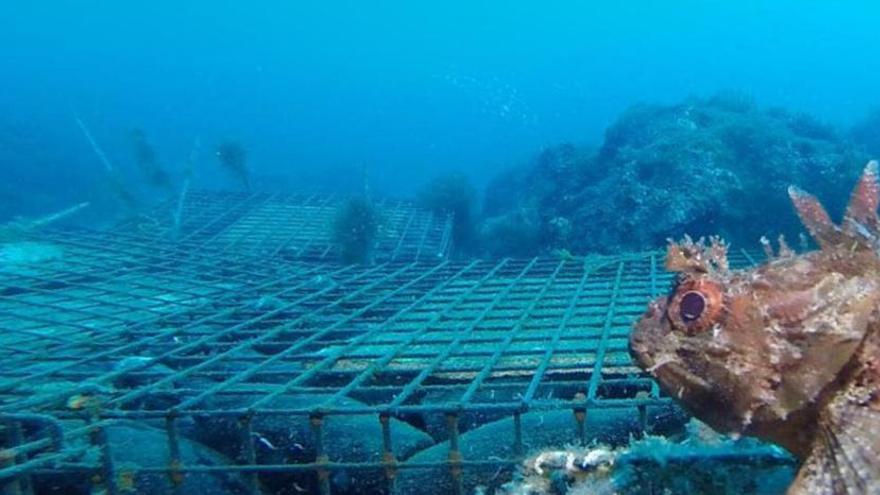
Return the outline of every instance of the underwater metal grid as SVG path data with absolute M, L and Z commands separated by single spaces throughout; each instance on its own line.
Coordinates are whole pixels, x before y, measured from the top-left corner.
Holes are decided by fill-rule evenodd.
M 337 211 L 347 197 L 325 194 L 284 194 L 189 191 L 181 204 L 178 200 L 167 202 L 151 213 L 123 223 L 116 230 L 138 237 L 144 242 L 155 241 L 165 243 L 172 237 L 181 245 L 194 249 L 209 249 L 219 253 L 303 261 L 336 261 L 338 257 L 332 230 Z M 379 229 L 375 251 L 376 261 L 423 261 L 432 262 L 445 258 L 452 248 L 451 241 L 452 216 L 437 215 L 410 202 L 378 198 L 375 203 L 379 218 Z
M 312 473 L 319 491 L 330 494 L 332 473 L 344 470 L 380 472 L 387 492 L 402 493 L 397 480 L 406 470 L 442 468 L 453 490 L 462 494 L 468 470 L 517 464 L 525 453 L 522 418 L 531 411 L 571 410 L 571 442 L 587 439 L 586 414 L 608 407 L 632 412 L 642 432 L 651 431 L 644 410 L 670 402 L 649 378 L 631 364 L 626 347 L 629 328 L 650 297 L 665 290 L 670 278 L 657 267 L 658 253 L 568 260 L 545 259 L 422 263 L 384 263 L 365 267 L 297 264 L 232 258 L 191 251 L 172 244 L 161 250 L 130 236 L 89 232 L 54 232 L 47 239 L 61 251 L 35 267 L 6 271 L 0 299 L 0 325 L 4 342 L 0 364 L 0 431 L 10 445 L 0 452 L 0 483 L 26 493 L 33 479 L 60 473 L 77 474 L 113 494 L 131 488 L 133 468 L 115 465 L 106 431 L 129 420 L 147 422 L 164 432 L 169 453 L 164 462 L 133 470 L 163 476 L 170 494 L 179 489 L 184 476 L 223 472 L 238 473 L 248 481 L 248 493 L 259 493 L 257 473 Z M 308 419 L 316 450 L 299 463 L 260 464 L 255 453 L 261 438 L 252 426 L 263 417 Z M 184 463 L 180 440 L 195 419 L 231 420 L 244 442 L 234 464 Z M 399 461 L 399 440 L 390 421 L 433 416 L 447 425 L 448 453 L 439 460 L 412 462 Z M 470 412 L 513 418 L 512 435 L 497 440 L 512 446 L 510 458 L 469 459 L 461 452 L 461 419 Z M 379 455 L 357 461 L 334 459 L 328 453 L 327 425 L 338 419 L 362 415 L 376 419 Z M 744 251 L 731 255 L 733 265 L 753 263 Z

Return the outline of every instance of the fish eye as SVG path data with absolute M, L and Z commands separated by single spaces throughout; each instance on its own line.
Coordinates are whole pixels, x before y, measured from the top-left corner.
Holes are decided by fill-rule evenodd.
M 667 312 L 667 317 L 673 326 L 690 334 L 697 334 L 712 327 L 721 317 L 723 313 L 724 300 L 720 284 L 710 279 L 702 277 L 684 280 L 677 286 L 671 297 Z

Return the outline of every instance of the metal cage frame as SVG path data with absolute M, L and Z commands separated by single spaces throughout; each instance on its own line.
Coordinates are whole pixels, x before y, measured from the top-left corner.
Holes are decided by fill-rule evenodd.
M 289 261 L 334 262 L 338 260 L 338 249 L 332 238 L 333 223 L 338 210 L 349 198 L 341 195 L 323 194 L 234 193 L 195 190 L 188 192 L 179 199 L 162 204 L 153 211 L 129 219 L 116 226 L 113 231 L 133 236 L 145 243 L 165 244 L 170 240 L 191 250 L 207 250 L 224 255 L 253 255 L 263 259 L 277 258 Z M 433 262 L 448 257 L 452 249 L 452 214 L 436 214 L 409 201 L 378 198 L 373 201 L 379 220 L 379 230 L 374 249 L 376 262 L 393 261 L 420 261 Z
M 522 416 L 532 411 L 571 410 L 571 442 L 586 442 L 586 415 L 604 409 L 624 409 L 637 414 L 641 433 L 651 432 L 645 409 L 671 403 L 649 377 L 631 364 L 626 344 L 630 326 L 649 299 L 664 291 L 671 278 L 658 267 L 660 253 L 650 252 L 578 259 L 422 260 L 420 256 L 395 256 L 367 267 L 296 261 L 280 255 L 255 256 L 215 242 L 217 233 L 195 219 L 177 243 L 133 232 L 134 223 L 111 232 L 62 230 L 45 233 L 40 239 L 61 251 L 39 264 L 5 272 L 0 294 L 0 323 L 5 341 L 0 352 L 0 431 L 10 444 L 0 451 L 0 480 L 8 493 L 28 493 L 32 478 L 58 472 L 85 476 L 110 493 L 121 493 L 121 468 L 115 465 L 105 430 L 127 419 L 162 423 L 170 454 L 165 464 L 139 467 L 138 471 L 167 475 L 169 494 L 179 491 L 181 477 L 194 473 L 235 472 L 246 479 L 251 493 L 259 493 L 258 473 L 312 472 L 322 494 L 331 493 L 330 474 L 341 469 L 381 472 L 387 493 L 400 493 L 396 482 L 402 470 L 443 468 L 453 492 L 465 493 L 464 472 L 481 467 L 511 467 L 524 459 Z M 242 459 L 224 466 L 186 464 L 180 456 L 180 423 L 194 417 L 235 418 L 246 440 Z M 308 417 L 317 451 L 312 461 L 298 464 L 258 464 L 250 425 L 260 416 Z M 409 462 L 399 459 L 390 420 L 428 413 L 446 417 L 448 454 L 437 462 Z M 382 458 L 355 462 L 330 458 L 325 451 L 325 424 L 342 416 L 372 415 L 381 427 Z M 501 413 L 513 423 L 509 458 L 471 459 L 461 454 L 460 416 L 472 412 Z M 775 449 L 758 449 L 731 456 L 731 462 L 747 462 L 757 456 L 772 464 L 790 462 Z M 291 394 L 318 395 L 327 399 L 307 407 L 276 407 L 273 400 Z M 267 196 L 239 195 L 229 211 L 243 212 L 271 202 Z M 749 252 L 731 252 L 732 265 L 754 264 Z M 215 398 L 249 397 L 235 407 L 217 407 Z M 159 408 L 142 407 L 142 402 L 160 393 L 166 402 Z M 428 403 L 422 399 L 432 392 L 455 399 Z M 101 452 L 98 462 L 82 461 L 89 449 Z M 403 214 L 400 221 L 410 226 L 417 214 Z M 133 378 L 137 385 L 119 386 L 120 377 Z M 117 365 L 126 358 L 137 358 L 122 369 Z

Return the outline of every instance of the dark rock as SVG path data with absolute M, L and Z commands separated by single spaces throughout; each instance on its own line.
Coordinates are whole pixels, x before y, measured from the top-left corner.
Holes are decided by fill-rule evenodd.
M 461 434 L 486 424 L 511 416 L 511 414 L 499 409 L 490 411 L 478 411 L 466 410 L 459 414 L 458 429 Z M 422 417 L 426 431 L 437 441 L 444 441 L 449 439 L 449 432 L 446 421 L 446 414 L 441 411 L 424 413 Z M 512 388 L 494 390 L 490 392 L 483 390 L 478 390 L 472 400 L 479 403 L 496 402 L 511 402 L 517 400 L 520 390 Z M 423 405 L 436 405 L 453 403 L 459 399 L 464 392 L 465 388 L 451 390 L 427 392 L 421 401 Z
M 293 464 L 314 462 L 316 457 L 314 433 L 307 415 L 258 415 L 252 419 L 253 442 L 257 462 L 261 464 Z M 376 462 L 382 459 L 383 436 L 378 416 L 371 414 L 353 415 L 329 415 L 324 418 L 323 434 L 325 453 L 331 462 Z M 195 429 L 188 434 L 236 460 L 243 461 L 246 445 L 239 419 L 230 417 L 197 417 Z M 385 483 L 384 473 L 379 470 L 359 470 L 351 472 L 333 471 L 330 477 L 335 489 L 345 489 L 347 493 L 377 493 Z M 402 421 L 391 419 L 391 428 L 395 457 L 404 459 L 434 443 L 429 435 Z M 311 493 L 318 493 L 315 473 L 301 473 L 260 475 L 261 484 L 268 492 L 278 494 L 299 494 L 301 489 Z M 289 395 L 277 398 L 266 407 L 273 409 L 307 409 L 328 400 L 331 395 Z M 232 410 L 245 407 L 259 397 L 251 395 L 238 396 L 219 396 L 206 403 L 206 409 Z M 352 399 L 345 399 L 340 402 L 341 407 L 356 407 L 364 404 Z
M 124 493 L 153 494 L 165 494 L 171 492 L 171 484 L 167 472 L 139 472 L 138 468 L 163 468 L 169 466 L 170 458 L 167 435 L 164 431 L 133 422 L 122 422 L 105 429 L 114 461 L 116 483 Z M 188 495 L 241 494 L 250 493 L 243 479 L 235 473 L 212 472 L 208 473 L 188 473 L 183 476 L 180 492 Z M 88 475 L 74 476 L 68 475 L 35 477 L 35 492 L 42 494 L 87 495 L 94 488 Z M 211 449 L 191 440 L 181 438 L 179 443 L 180 449 L 180 461 L 183 466 L 223 466 L 232 464 L 231 460 Z M 97 448 L 91 448 L 83 459 L 84 463 L 100 465 L 100 457 Z

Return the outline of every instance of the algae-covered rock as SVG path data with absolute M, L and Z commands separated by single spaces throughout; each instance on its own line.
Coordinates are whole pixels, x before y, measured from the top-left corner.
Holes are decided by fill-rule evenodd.
M 380 224 L 379 214 L 375 205 L 367 197 L 353 197 L 340 206 L 336 214 L 332 227 L 332 237 L 340 252 L 341 262 L 350 264 L 371 263 Z
M 308 415 L 258 415 L 253 418 L 251 425 L 257 462 L 261 464 L 293 464 L 314 462 L 316 457 L 314 433 Z M 325 453 L 331 462 L 378 462 L 382 460 L 383 439 L 380 421 L 377 414 L 331 414 L 323 418 L 323 434 Z M 232 417 L 196 418 L 196 426 L 191 436 L 235 459 L 243 460 L 245 445 L 240 422 Z M 334 492 L 369 494 L 379 492 L 385 482 L 382 470 L 358 470 L 351 472 L 334 471 L 330 476 Z M 260 480 L 269 492 L 280 494 L 318 493 L 315 474 L 310 472 L 288 474 L 280 473 L 261 475 Z M 395 457 L 405 459 L 414 453 L 433 444 L 431 437 L 407 423 L 391 418 L 390 423 Z M 325 402 L 331 395 L 287 395 L 279 397 L 265 407 L 273 409 L 306 409 Z M 238 409 L 254 401 L 258 397 L 246 396 L 218 396 L 206 404 L 206 409 Z M 357 407 L 365 404 L 352 399 L 342 399 L 339 407 Z
M 577 440 L 577 426 L 572 410 L 554 410 L 543 412 L 532 412 L 521 415 L 524 450 L 529 451 L 572 443 Z M 461 435 L 459 440 L 461 455 L 464 460 L 481 460 L 513 458 L 514 420 L 510 417 L 484 425 Z M 618 409 L 598 409 L 587 412 L 585 424 L 586 439 L 588 443 L 598 443 L 614 446 L 624 445 L 633 437 L 642 433 L 636 408 Z M 453 493 L 452 482 L 447 466 L 434 468 L 403 468 L 398 476 L 397 486 L 401 493 L 414 494 Z M 463 472 L 465 493 L 473 493 L 476 487 L 483 486 L 492 490 L 510 479 L 512 468 L 468 466 Z M 683 429 L 686 418 L 674 405 L 651 407 L 648 413 L 652 433 L 667 434 Z M 448 458 L 449 443 L 444 442 L 413 455 L 407 462 L 412 463 L 445 462 Z
M 441 405 L 453 403 L 460 398 L 465 391 L 465 387 L 452 389 L 427 392 L 420 402 L 424 405 L 435 405 L 437 410 L 423 413 L 421 417 L 425 430 L 437 441 L 444 441 L 449 439 L 449 433 L 446 420 L 446 413 L 442 411 Z M 464 433 L 477 428 L 482 425 L 510 417 L 511 413 L 502 409 L 477 411 L 468 410 L 460 412 L 458 420 L 458 432 Z M 472 398 L 473 402 L 488 403 L 494 401 L 500 401 L 507 402 L 516 400 L 521 392 L 513 388 L 501 389 L 489 391 L 477 390 Z
M 792 184 L 839 200 L 829 206 L 833 214 L 840 214 L 850 185 L 868 157 L 829 127 L 809 116 L 780 109 L 761 109 L 745 96 L 724 94 L 708 99 L 692 99 L 676 105 L 638 105 L 626 111 L 606 132 L 604 142 L 597 153 L 574 150 L 568 145 L 544 151 L 530 168 L 505 174 L 487 188 L 485 228 L 526 210 L 538 214 L 527 230 L 539 238 L 531 254 L 563 248 L 578 253 L 658 248 L 669 238 L 688 233 L 692 235 L 721 234 L 738 246 L 756 246 L 761 235 L 775 236 L 781 232 L 793 237 L 801 230 L 788 200 L 787 187 Z M 503 243 L 507 253 L 520 254 L 523 242 Z M 504 251 L 489 243 L 488 250 L 501 255 Z
M 168 493 L 172 491 L 171 480 L 166 472 L 142 472 L 139 468 L 158 468 L 169 467 L 171 459 L 166 432 L 136 422 L 124 421 L 104 429 L 110 446 L 115 468 L 115 481 L 121 493 L 134 493 L 147 495 Z M 179 493 L 190 495 L 212 495 L 220 493 L 234 495 L 251 493 L 242 478 L 234 473 L 213 472 L 209 473 L 186 473 L 180 480 L 181 484 Z M 95 493 L 91 482 L 88 476 L 53 475 L 36 477 L 36 492 L 72 495 Z M 180 454 L 180 465 L 185 466 L 224 466 L 232 464 L 231 460 L 211 449 L 182 437 L 179 442 Z M 88 450 L 82 461 L 87 464 L 100 466 L 100 454 L 95 447 Z
M 418 196 L 419 205 L 430 210 L 440 216 L 452 215 L 453 219 L 452 239 L 457 252 L 466 253 L 471 250 L 474 239 L 474 209 L 477 197 L 476 191 L 463 173 L 452 173 L 450 174 L 436 177 L 423 187 Z
M 880 108 L 873 108 L 862 120 L 857 123 L 850 129 L 849 136 L 854 142 L 870 155 L 872 159 L 880 158 Z
M 495 491 L 495 495 L 638 495 L 648 493 L 782 495 L 793 477 L 796 465 L 795 459 L 779 448 L 762 443 L 752 438 L 731 439 L 712 432 L 703 424 L 696 433 L 692 421 L 683 437 L 673 440 L 658 436 L 634 439 L 629 444 L 613 448 L 601 444 L 587 446 L 569 445 L 537 450 L 529 454 L 517 469 L 512 480 Z

